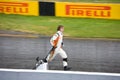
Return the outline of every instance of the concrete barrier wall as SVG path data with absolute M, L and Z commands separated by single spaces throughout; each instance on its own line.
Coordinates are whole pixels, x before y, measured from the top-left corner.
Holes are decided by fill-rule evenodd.
M 75 3 L 65 2 L 67 3 L 63 2 L 56 2 L 55 5 L 56 3 L 56 8 L 55 13 L 56 11 L 56 16 L 67 17 L 76 17 L 81 18 L 79 17 L 88 18 L 96 18 L 111 19 L 120 19 L 120 14 L 119 16 L 120 12 L 119 10 L 120 8 L 120 4 L 114 4 L 110 3 L 112 4 L 104 3 L 105 4 L 101 3 Z
M 38 12 L 39 8 L 38 5 L 38 1 L 4 1 L 0 0 L 0 13 L 11 14 L 15 14 L 26 15 L 30 15 L 39 16 L 39 10 Z
M 81 3 L 65 2 L 49 2 L 33 1 L 6 1 L 0 0 L 0 13 L 13 14 L 29 15 L 42 16 L 50 16 L 67 17 L 73 17 L 82 18 L 80 17 L 85 18 L 95 18 L 112 19 L 120 19 L 120 4 L 106 3 L 102 4 L 104 3 Z
M 120 80 L 120 74 L 117 74 L 113 73 L 115 74 L 107 73 L 93 73 L 83 72 L 79 72 L 65 71 L 67 72 L 63 71 L 41 71 L 27 70 L 23 70 L 7 69 L 0 69 L 0 80 Z

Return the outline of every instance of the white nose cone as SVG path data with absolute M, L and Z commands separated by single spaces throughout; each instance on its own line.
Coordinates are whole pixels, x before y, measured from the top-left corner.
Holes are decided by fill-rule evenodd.
M 48 70 L 48 63 L 44 63 L 40 65 L 35 69 L 38 70 Z

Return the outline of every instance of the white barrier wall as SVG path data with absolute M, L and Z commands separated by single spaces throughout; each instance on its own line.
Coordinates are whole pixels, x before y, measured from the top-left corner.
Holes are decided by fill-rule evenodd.
M 87 72 L 80 72 L 64 71 L 52 71 L 44 70 L 46 71 L 34 70 L 24 70 L 8 69 L 0 69 L 0 80 L 120 80 L 120 74 L 112 73 L 103 73 Z

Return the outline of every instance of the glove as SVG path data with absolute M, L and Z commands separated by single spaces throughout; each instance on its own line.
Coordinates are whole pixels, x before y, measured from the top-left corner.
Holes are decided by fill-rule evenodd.
M 62 41 L 61 45 L 62 43 L 62 47 L 64 45 Z
M 64 43 L 62 41 L 61 45 L 64 47 Z
M 53 46 L 52 49 L 53 50 L 57 48 L 58 47 Z

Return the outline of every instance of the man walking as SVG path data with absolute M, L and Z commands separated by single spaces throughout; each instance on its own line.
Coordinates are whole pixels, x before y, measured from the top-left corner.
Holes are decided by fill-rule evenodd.
M 38 63 L 37 61 L 36 67 L 37 69 L 37 65 L 38 66 L 43 63 L 46 63 L 50 61 L 58 54 L 62 57 L 63 61 L 63 66 L 64 70 L 69 70 L 72 68 L 68 67 L 68 60 L 66 52 L 62 49 L 63 43 L 63 38 L 64 26 L 60 25 L 59 25 L 57 29 L 57 32 L 52 36 L 50 40 L 50 44 L 52 45 L 52 48 L 49 53 L 45 58 L 41 60 L 37 59 Z

